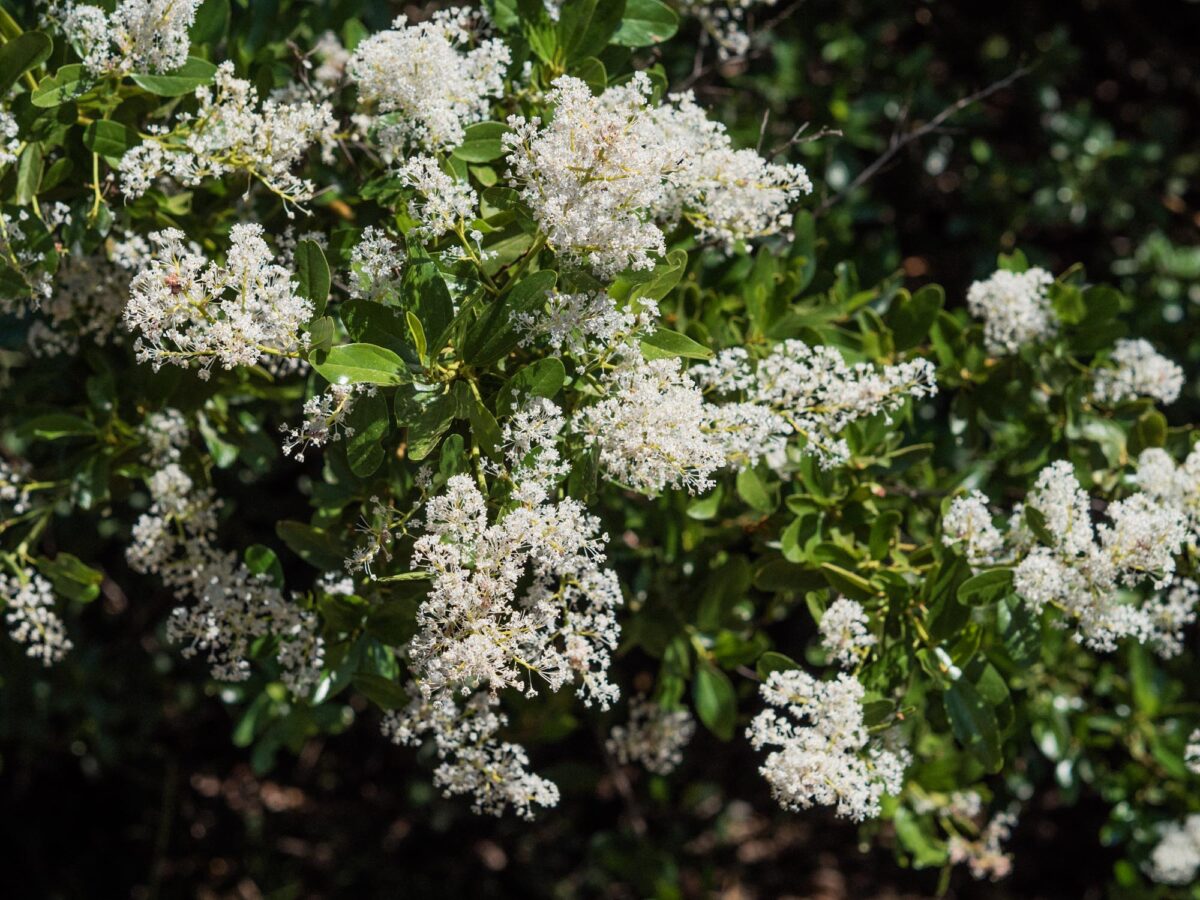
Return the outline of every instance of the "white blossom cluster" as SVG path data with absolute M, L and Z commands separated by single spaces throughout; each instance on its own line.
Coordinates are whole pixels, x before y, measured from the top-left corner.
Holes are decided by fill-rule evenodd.
M 417 233 L 426 239 L 435 239 L 462 226 L 477 216 L 478 199 L 473 189 L 467 184 L 446 173 L 434 157 L 417 155 L 409 158 L 396 172 L 398 179 L 417 193 L 418 197 L 409 202 L 408 213 L 418 224 L 416 228 Z
M 436 13 L 429 21 L 409 26 L 406 16 L 397 17 L 392 28 L 361 41 L 347 65 L 348 74 L 358 88 L 361 99 L 374 106 L 394 132 L 396 141 L 435 151 L 450 149 L 463 141 L 466 125 L 487 120 L 491 101 L 503 92 L 505 72 L 511 57 L 506 44 L 493 38 L 476 42 L 476 32 L 486 24 L 480 11 L 453 7 Z
M 1189 770 L 1195 774 L 1200 774 L 1200 729 L 1195 729 L 1189 736 L 1187 744 L 1185 748 L 1184 759 Z
M 1194 547 L 1200 546 L 1200 446 L 1191 451 L 1182 464 L 1177 465 L 1167 452 L 1160 448 L 1148 448 L 1139 455 L 1134 481 L 1141 491 L 1159 503 L 1171 506 L 1183 515 L 1187 523 L 1190 545 Z
M 1024 345 L 1040 342 L 1053 336 L 1057 330 L 1057 322 L 1047 295 L 1047 289 L 1054 279 L 1046 270 L 1035 267 L 1023 272 L 998 270 L 986 280 L 973 283 L 967 293 L 968 308 L 972 315 L 983 320 L 985 343 L 989 352 L 996 355 L 1009 355 L 1017 353 Z
M 518 313 L 513 320 L 523 333 L 522 344 L 528 346 L 543 338 L 554 351 L 565 350 L 576 357 L 603 356 L 623 350 L 634 352 L 634 339 L 639 335 L 649 332 L 659 316 L 658 304 L 647 298 L 638 298 L 631 306 L 619 307 L 612 297 L 601 291 L 569 293 L 548 291 L 545 306 L 537 311 Z
M 833 466 L 849 459 L 849 446 L 837 435 L 857 419 L 881 413 L 888 415 L 900 408 L 907 398 L 931 396 L 936 393 L 935 368 L 928 360 L 920 359 L 879 368 L 866 363 L 848 364 L 836 348 L 829 346 L 812 347 L 797 339 L 785 340 L 755 366 L 744 348 L 725 349 L 711 362 L 693 367 L 689 373 L 703 389 L 725 395 L 742 394 L 746 402 L 770 411 L 773 417 L 763 428 L 784 435 L 794 431 L 806 440 L 806 452 L 815 455 L 823 466 Z
M 676 96 L 660 107 L 651 106 L 652 83 L 644 73 L 637 73 L 631 80 L 594 96 L 585 81 L 565 75 L 556 80 L 547 98 L 555 110 L 551 122 L 511 115 L 508 121 L 512 131 L 504 136 L 510 173 L 552 248 L 569 260 L 585 263 L 600 277 L 610 277 L 627 268 L 649 270 L 666 248 L 663 230 L 685 216 L 695 224 L 702 237 L 729 246 L 737 241 L 779 232 L 792 224 L 787 205 L 812 187 L 802 167 L 770 164 L 752 151 L 734 151 L 723 127 L 708 120 L 688 95 Z
M 18 136 L 20 130 L 18 122 L 12 113 L 7 110 L 0 110 L 0 167 L 12 165 L 17 162 L 22 143 Z
M 952 864 L 966 864 L 973 878 L 977 880 L 989 879 L 995 881 L 1005 878 L 1010 874 L 1012 866 L 1012 856 L 1004 851 L 1003 843 L 1008 840 L 1016 823 L 1016 816 L 1008 812 L 999 812 L 989 820 L 976 838 L 972 839 L 956 833 L 951 836 L 948 845 L 949 859 Z
M 32 322 L 27 333 L 27 345 L 34 356 L 44 357 L 77 354 L 84 339 L 101 346 L 113 340 L 127 302 L 132 273 L 149 259 L 150 246 L 140 235 L 129 235 L 123 240 L 112 244 L 102 252 L 89 255 L 63 255 L 54 279 L 54 291 L 38 305 L 41 317 Z
M 494 738 L 504 719 L 495 709 L 505 688 L 517 688 L 532 697 L 542 684 L 553 693 L 573 682 L 585 704 L 608 708 L 619 695 L 606 676 L 619 633 L 615 610 L 623 601 L 615 573 L 603 567 L 605 540 L 598 520 L 573 499 L 552 500 L 552 479 L 560 474 L 555 445 L 562 419 L 553 405 L 543 401 L 520 429 L 507 431 L 514 505 L 490 523 L 485 498 L 468 475 L 451 476 L 442 493 L 426 502 L 425 533 L 414 542 L 413 567 L 430 573 L 432 586 L 417 612 L 418 631 L 406 647 L 413 678 L 410 705 L 390 716 L 385 730 L 401 743 L 416 743 L 431 732 L 442 763 L 435 778 L 448 794 L 472 794 L 477 810 L 499 815 L 509 808 L 529 817 L 532 804 L 549 805 L 557 801 L 557 790 L 550 783 L 526 771 L 527 757 L 521 748 Z
M 54 595 L 50 583 L 38 573 L 26 567 L 19 574 L 9 575 L 0 573 L 0 600 L 3 604 L 10 637 L 15 641 L 26 646 L 26 655 L 41 662 L 46 667 L 62 660 L 72 647 L 72 642 L 67 638 L 64 623 L 54 608 Z
M 31 508 L 30 489 L 28 485 L 30 469 L 28 464 L 19 460 L 9 460 L 0 455 L 0 504 L 7 505 L 13 514 L 22 515 Z
M 278 264 L 263 237 L 262 225 L 242 223 L 233 226 L 224 265 L 210 260 L 185 243 L 185 234 L 174 228 L 149 235 L 154 248 L 150 259 L 132 280 L 124 318 L 126 325 L 139 335 L 135 347 L 139 361 L 148 361 L 157 369 L 167 363 L 185 367 L 198 364 L 200 377 L 207 378 L 215 362 L 227 369 L 258 364 L 272 357 L 296 357 L 305 344 L 304 325 L 313 317 L 313 303 L 297 294 L 291 272 Z
M 367 226 L 351 252 L 349 293 L 353 299 L 381 300 L 396 288 L 405 263 L 405 252 L 381 229 L 374 226 Z
M 244 172 L 283 199 L 288 216 L 292 215 L 291 206 L 309 201 L 314 195 L 314 184 L 293 172 L 313 144 L 319 144 L 326 161 L 332 161 L 336 125 L 330 105 L 326 102 L 261 100 L 252 82 L 235 77 L 233 63 L 227 60 L 218 67 L 212 86 L 196 88 L 199 109 L 194 114 L 178 114 L 174 128 L 151 130 L 143 143 L 127 151 L 120 161 L 121 189 L 128 199 L 141 196 L 161 179 L 168 177 L 185 186 L 196 186 L 207 178 L 219 178 L 234 172 Z
M 376 390 L 374 385 L 363 383 L 350 384 L 330 384 L 326 390 L 308 399 L 303 406 L 304 419 L 298 427 L 281 426 L 285 436 L 282 449 L 286 457 L 295 455 L 296 460 L 302 462 L 308 447 L 322 447 L 328 443 L 353 436 L 355 430 L 345 422 L 353 410 L 357 398 L 361 396 L 373 396 Z
M 221 504 L 212 489 L 200 489 L 176 460 L 188 434 L 178 428 L 180 418 L 175 411 L 167 411 L 154 422 L 168 427 L 167 437 L 149 445 L 146 461 L 156 470 L 147 481 L 152 506 L 136 521 L 126 556 L 134 571 L 158 575 L 182 604 L 173 611 L 166 626 L 169 639 L 182 644 L 185 657 L 203 654 L 215 679 L 231 681 L 245 680 L 251 671 L 249 659 L 253 645 L 262 638 L 274 639 L 283 682 L 296 694 L 308 694 L 319 679 L 325 650 L 316 615 L 283 595 L 267 576 L 254 573 L 232 553 L 223 552 L 216 546 L 217 514 Z M 148 420 L 146 433 L 154 429 Z
M 820 682 L 802 670 L 773 671 L 759 690 L 768 705 L 752 722 L 747 735 L 755 749 L 772 748 L 760 770 L 768 782 L 777 801 L 788 811 L 797 811 L 817 805 L 834 807 L 837 815 L 859 821 L 879 815 L 882 795 L 900 793 L 909 757 L 904 751 L 893 751 L 870 739 L 863 717 L 864 687 L 853 677 L 842 672 L 832 681 Z
M 625 724 L 613 726 L 606 742 L 607 751 L 622 765 L 638 763 L 651 773 L 662 775 L 670 774 L 682 761 L 684 748 L 694 736 L 696 725 L 691 712 L 685 709 L 668 710 L 643 695 L 631 699 L 628 720 Z
M 1151 853 L 1146 870 L 1151 879 L 1161 884 L 1176 885 L 1186 885 L 1194 881 L 1200 868 L 1200 814 L 1191 814 L 1181 822 L 1164 824 L 1161 828 L 1159 841 Z
M 1014 589 L 1037 612 L 1049 605 L 1076 622 L 1076 639 L 1092 649 L 1112 651 L 1119 640 L 1129 638 L 1149 645 L 1166 658 L 1182 650 L 1182 629 L 1195 619 L 1200 588 L 1188 579 L 1175 579 L 1176 559 L 1188 536 L 1186 517 L 1180 510 L 1141 491 L 1108 505 L 1105 523 L 1093 523 L 1090 499 L 1080 486 L 1068 461 L 1057 461 L 1041 471 L 1024 505 L 1015 509 L 1006 538 L 991 523 L 984 498 L 978 493 L 954 499 L 943 521 L 943 542 L 950 545 L 962 542 L 971 565 L 1014 564 Z M 1149 581 L 1159 593 L 1138 604 L 1131 591 Z M 1029 525 L 1036 515 L 1040 529 Z
M 43 252 L 39 245 L 39 239 L 44 231 L 44 225 L 24 207 L 14 213 L 0 212 L 0 253 L 25 283 L 31 293 L 28 298 L 15 291 L 0 291 L 0 313 L 22 316 L 31 308 L 36 309 L 52 295 L 54 287 L 53 280 L 43 266 Z
M 653 496 L 669 488 L 685 488 L 693 493 L 702 493 L 714 485 L 711 474 L 726 463 L 722 441 L 711 431 L 712 409 L 694 383 L 684 374 L 677 359 L 643 360 L 640 355 L 629 354 L 605 377 L 606 397 L 582 409 L 573 422 L 573 428 L 598 449 L 600 465 L 612 480 Z
M 819 626 L 822 645 L 832 658 L 845 668 L 852 668 L 861 661 L 863 652 L 876 644 L 877 639 L 869 630 L 869 618 L 860 603 L 849 598 L 840 597 L 831 604 L 822 616 Z
M 776 4 L 778 0 L 676 0 L 681 12 L 693 15 L 716 44 L 719 58 L 723 60 L 745 56 L 751 48 L 751 38 L 746 29 L 746 14 L 758 6 L 770 7 Z
M 1111 354 L 1112 366 L 1099 368 L 1095 373 L 1093 394 L 1099 401 L 1114 405 L 1141 397 L 1149 397 L 1163 404 L 1170 404 L 1178 398 L 1185 382 L 1182 368 L 1157 352 L 1149 342 L 1143 339 L 1122 339 L 1117 341 Z
M 187 59 L 190 43 L 188 31 L 193 23 L 200 0 L 122 0 L 110 14 L 98 5 L 50 0 L 42 16 L 46 21 L 55 23 L 77 51 L 85 67 L 94 75 L 167 72 L 179 68 Z

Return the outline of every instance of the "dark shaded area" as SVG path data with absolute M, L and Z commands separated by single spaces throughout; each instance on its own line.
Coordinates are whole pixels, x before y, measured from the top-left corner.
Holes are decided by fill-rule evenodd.
M 144 582 L 122 577 L 129 597 L 112 583 L 78 621 L 75 655 L 52 673 L 36 670 L 4 642 L 1 670 L 15 674 L 0 687 L 0 845 L 8 897 L 395 897 L 927 897 L 937 889 L 937 873 L 898 870 L 886 828 L 857 856 L 855 828 L 821 814 L 782 816 L 769 798 L 750 747 L 698 735 L 678 776 L 630 783 L 604 770 L 601 721 L 562 705 L 563 730 L 581 720 L 568 739 L 527 734 L 538 768 L 563 786 L 563 804 L 534 823 L 473 818 L 464 803 L 443 801 L 430 787 L 430 758 L 391 746 L 379 737 L 375 714 L 358 705 L 326 707 L 338 720 L 283 716 L 285 698 L 271 695 L 257 712 L 241 700 L 260 693 L 256 681 L 241 689 L 205 688 L 205 671 L 162 643 L 162 621 L 171 602 Z M 830 254 L 855 259 L 865 282 L 901 267 L 914 281 L 939 280 L 953 299 L 992 268 L 996 252 L 1020 247 L 1055 272 L 1080 260 L 1095 279 L 1116 278 L 1140 301 L 1127 317 L 1180 361 L 1200 361 L 1196 304 L 1200 301 L 1198 56 L 1200 4 L 1184 2 L 850 3 L 809 0 L 777 22 L 763 51 L 745 66 L 707 69 L 691 86 L 751 144 L 756 140 L 764 108 L 772 110 L 762 145 L 778 146 L 803 122 L 841 129 L 845 135 L 795 147 L 817 184 L 816 204 L 884 151 L 887 140 L 1027 61 L 1036 68 L 1019 83 L 953 118 L 946 130 L 905 147 L 879 175 L 821 217 Z M 950 893 L 961 898 L 1076 898 L 1104 896 L 1114 858 L 1099 843 L 1109 807 L 1095 796 L 1067 805 L 1047 772 L 1011 843 L 1017 860 L 1013 878 L 993 887 L 956 871 Z M 289 485 L 260 485 L 232 526 L 258 534 L 287 511 Z M 243 715 L 278 715 L 272 741 L 243 746 Z M 678 84 L 689 80 L 694 62 L 680 39 L 664 61 Z M 1169 415 L 1180 421 L 1195 414 L 1195 384 Z M 126 572 L 115 549 L 103 561 L 108 572 Z M 782 0 L 758 18 L 782 17 L 790 6 Z M 235 22 L 254 14 L 234 5 Z

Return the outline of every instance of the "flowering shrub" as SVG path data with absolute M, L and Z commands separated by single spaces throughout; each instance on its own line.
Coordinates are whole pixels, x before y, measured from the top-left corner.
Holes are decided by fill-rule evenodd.
M 259 65 L 207 2 L 124 0 L 114 8 L 50 1 L 28 29 L 1 15 L 5 199 L 0 218 L 7 397 L 0 420 L 0 587 L 10 639 L 38 664 L 53 665 L 76 651 L 71 618 L 111 583 L 132 597 L 169 592 L 165 636 L 253 708 L 243 730 L 269 752 L 309 727 L 342 728 L 347 695 L 373 703 L 383 739 L 420 748 L 434 786 L 484 815 L 554 816 L 561 788 L 541 767 L 556 733 L 596 726 L 607 763 L 671 778 L 698 730 L 754 748 L 768 793 L 792 816 L 824 807 L 891 845 L 903 864 L 1000 879 L 1013 866 L 1005 845 L 1046 761 L 1064 789 L 1137 778 L 1142 804 L 1114 808 L 1109 840 L 1125 847 L 1125 878 L 1186 885 L 1200 869 L 1194 794 L 1200 719 L 1184 681 L 1200 589 L 1193 580 L 1200 524 L 1200 450 L 1157 409 L 1180 396 L 1184 371 L 1121 324 L 1130 302 L 1076 268 L 1054 275 L 1013 252 L 959 298 L 934 285 L 861 284 L 851 263 L 826 257 L 806 169 L 742 146 L 687 93 L 672 94 L 653 54 L 687 15 L 699 18 L 718 59 L 745 51 L 747 2 L 493 2 L 372 33 L 321 34 L 292 59 Z M 98 546 L 121 548 L 123 564 L 104 567 Z

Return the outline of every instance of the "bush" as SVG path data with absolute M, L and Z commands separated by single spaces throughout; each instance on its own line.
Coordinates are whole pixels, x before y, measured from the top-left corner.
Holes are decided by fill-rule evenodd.
M 1109 853 L 1113 892 L 1186 891 L 1200 869 L 1200 714 L 1190 696 L 1200 494 L 1192 427 L 1159 409 L 1182 395 L 1186 372 L 1141 336 L 1158 326 L 1138 302 L 1163 285 L 1091 280 L 1009 240 L 991 272 L 949 293 L 887 242 L 888 215 L 871 220 L 871 173 L 1025 72 L 934 111 L 851 177 L 822 160 L 835 136 L 798 134 L 782 97 L 783 123 L 749 122 L 735 101 L 728 129 L 696 99 L 669 89 L 727 70 L 740 98 L 766 90 L 762 71 L 740 72 L 765 46 L 748 36 L 771 4 L 495 0 L 482 7 L 379 22 L 351 6 L 126 0 L 114 7 L 50 2 L 34 22 L 0 14 L 5 405 L 0 415 L 0 580 L 10 640 L 5 645 L 5 770 L 35 771 L 39 754 L 71 748 L 85 782 L 125 767 L 163 774 L 161 786 L 131 775 L 136 838 L 150 873 L 131 861 L 114 864 L 111 885 L 148 894 L 203 884 L 229 892 L 237 875 L 286 896 L 470 885 L 441 836 L 468 841 L 492 870 L 507 866 L 509 852 L 527 892 L 693 895 L 717 888 L 774 822 L 780 847 L 832 849 L 847 864 L 854 826 L 928 893 L 1010 874 L 1023 811 L 1103 803 L 1091 816 Z M 187 850 L 221 819 L 192 808 L 231 789 L 208 761 L 249 761 L 239 778 L 308 778 L 330 800 L 317 856 L 341 863 L 318 879 L 257 842 L 264 813 L 225 849 Z M 417 839 L 401 870 L 351 840 L 367 807 L 416 816 L 439 839 Z M 84 893 L 82 872 L 34 866 L 43 893 Z M 306 803 L 282 788 L 246 788 L 272 813 Z M 829 62 L 861 59 L 852 26 Z M 277 841 L 283 854 L 309 854 L 307 841 Z M 353 751 L 317 762 L 325 740 Z M 763 892 L 786 889 L 769 875 L 751 878 Z M 198 752 L 163 735 L 197 734 Z

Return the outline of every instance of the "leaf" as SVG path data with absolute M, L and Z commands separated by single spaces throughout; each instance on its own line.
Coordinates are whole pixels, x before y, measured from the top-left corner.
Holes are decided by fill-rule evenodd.
M 418 365 L 418 359 L 411 345 L 407 326 L 399 312 L 395 308 L 386 306 L 374 301 L 362 299 L 350 299 L 337 304 L 337 313 L 353 341 L 373 344 L 384 347 L 396 353 L 412 367 Z
M 189 56 L 184 64 L 178 69 L 162 74 L 135 73 L 130 76 L 134 83 L 153 94 L 165 97 L 176 97 L 191 93 L 197 88 L 209 84 L 217 70 L 216 65 L 204 59 Z
M 476 321 L 468 334 L 463 347 L 464 357 L 469 364 L 481 367 L 487 367 L 504 357 L 519 345 L 521 333 L 514 324 L 516 317 L 523 313 L 531 313 L 544 307 L 546 294 L 554 288 L 558 274 L 549 270 L 542 270 L 525 277 L 503 296 L 494 300 Z
M 34 418 L 24 423 L 20 430 L 42 440 L 55 440 L 66 437 L 94 435 L 96 431 L 94 426 L 88 421 L 77 416 L 64 413 L 51 413 Z
M 395 680 L 375 673 L 365 672 L 358 672 L 353 677 L 353 684 L 366 698 L 384 710 L 392 710 L 404 706 L 408 701 L 407 693 Z
M 895 351 L 904 351 L 919 345 L 928 336 L 933 324 L 944 305 L 945 298 L 943 289 L 937 285 L 926 285 L 910 296 L 899 294 L 884 319 L 886 325 L 892 330 Z
M 705 360 L 711 358 L 713 354 L 709 348 L 678 332 L 662 328 L 642 339 L 641 347 L 644 358 L 648 360 L 679 357 Z
M 834 564 L 826 562 L 820 565 L 821 572 L 832 587 L 850 598 L 860 600 L 868 599 L 876 595 L 876 591 L 870 582 L 855 573 Z
M 353 432 L 346 440 L 346 455 L 351 471 L 360 478 L 370 477 L 383 461 L 384 454 L 380 442 L 387 435 L 390 425 L 388 403 L 380 393 L 358 397 L 345 423 Z
M 18 161 L 16 190 L 14 199 L 17 204 L 22 206 L 30 204 L 37 195 L 41 180 L 44 167 L 44 156 L 42 145 L 36 141 L 26 146 Z
M 104 157 L 117 158 L 122 156 L 130 149 L 140 143 L 140 139 L 136 131 L 123 124 L 111 120 L 103 119 L 91 123 L 84 131 L 83 143 L 92 152 Z
M 44 62 L 51 54 L 53 47 L 50 37 L 43 33 L 34 31 L 23 33 L 8 41 L 0 49 L 0 96 L 6 95 L 21 76 Z
M 52 559 L 41 559 L 37 561 L 37 568 L 51 583 L 56 593 L 71 601 L 85 603 L 90 602 L 99 596 L 100 586 L 104 579 L 103 573 L 85 564 L 77 557 L 69 553 L 60 552 Z
M 738 472 L 736 479 L 736 487 L 739 497 L 743 500 L 753 509 L 759 512 L 766 513 L 772 512 L 776 505 L 775 499 L 760 476 L 754 469 L 746 468 Z
M 568 0 L 562 5 L 557 30 L 558 42 L 564 53 L 568 64 L 590 56 L 599 56 L 607 45 L 620 24 L 625 10 L 625 0 Z
M 697 669 L 692 683 L 694 704 L 699 719 L 712 733 L 722 740 L 729 741 L 733 736 L 736 719 L 736 699 L 733 687 L 727 675 L 721 670 L 709 664 L 701 664 Z
M 800 664 L 784 654 L 774 651 L 767 651 L 760 656 L 756 664 L 756 670 L 759 676 L 765 681 L 773 671 L 787 671 L 801 668 Z
M 411 233 L 408 237 L 408 262 L 403 275 L 400 294 L 402 307 L 417 317 L 428 340 L 429 353 L 435 356 L 442 347 L 447 327 L 454 317 L 454 305 L 442 274 L 419 241 Z
M 325 572 L 340 571 L 345 560 L 345 555 L 332 535 L 321 529 L 288 519 L 284 519 L 275 523 L 275 532 L 291 551 L 307 563 Z
M 561 361 L 555 357 L 546 357 L 531 364 L 518 371 L 503 387 L 497 401 L 497 412 L 502 416 L 508 414 L 527 398 L 533 396 L 551 399 L 561 390 L 566 377 L 565 369 Z
M 311 240 L 303 240 L 297 244 L 294 256 L 298 284 L 297 293 L 313 302 L 314 310 L 312 318 L 317 318 L 323 315 L 327 302 L 331 285 L 330 269 L 320 246 Z
M 984 766 L 988 772 L 997 773 L 1004 763 L 997 721 L 992 708 L 980 695 L 972 684 L 961 678 L 946 690 L 943 697 L 945 709 L 953 732 L 960 745 L 972 753 Z
M 453 156 L 466 162 L 477 163 L 489 162 L 499 158 L 506 152 L 501 138 L 512 130 L 506 125 L 500 122 L 489 121 L 473 124 L 465 129 L 463 143 L 452 151 Z
M 1013 582 L 1013 570 L 1005 568 L 985 571 L 971 577 L 959 584 L 957 596 L 960 603 L 970 606 L 980 606 L 993 603 L 1011 593 Z
M 415 420 L 409 425 L 408 436 L 408 456 L 412 459 L 418 461 L 425 459 L 437 446 L 443 434 L 448 430 L 457 412 L 457 403 L 452 395 L 444 393 L 435 396 L 422 410 Z
M 660 43 L 672 37 L 678 29 L 679 17 L 670 7 L 658 0 L 627 0 L 624 14 L 619 28 L 612 38 L 612 42 L 625 47 L 638 48 Z
M 256 575 L 269 575 L 273 584 L 277 587 L 282 587 L 284 583 L 284 575 L 282 565 L 276 553 L 270 548 L 261 544 L 254 544 L 246 548 L 243 555 L 247 568 Z
M 84 92 L 90 79 L 83 66 L 78 64 L 70 64 L 62 67 L 53 75 L 43 79 L 31 93 L 31 102 L 33 106 L 41 108 L 54 108 Z
M 317 372 L 332 384 L 368 383 L 382 385 L 400 385 L 411 381 L 411 376 L 403 360 L 391 350 L 368 343 L 353 343 L 334 347 L 326 353 L 316 353 L 310 360 Z
M 878 515 L 872 525 L 869 538 L 869 552 L 872 560 L 883 560 L 887 555 L 892 541 L 896 534 L 902 518 L 901 512 L 897 510 L 886 510 Z

